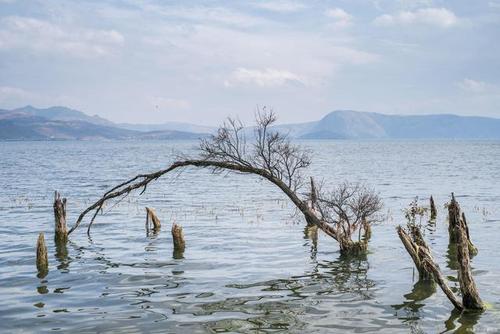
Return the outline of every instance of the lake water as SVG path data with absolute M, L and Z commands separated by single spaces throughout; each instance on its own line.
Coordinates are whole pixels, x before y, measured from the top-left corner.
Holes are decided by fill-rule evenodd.
M 385 221 L 374 226 L 367 257 L 347 259 L 340 256 L 337 242 L 321 234 L 316 249 L 304 235 L 304 222 L 284 196 L 271 185 L 257 177 L 229 174 L 213 175 L 203 170 L 189 169 L 153 183 L 141 197 L 136 194 L 113 206 L 109 204 L 95 222 L 90 240 L 84 224 L 71 235 L 66 249 L 56 249 L 53 240 L 53 192 L 58 189 L 68 200 L 68 220 L 71 227 L 81 211 L 110 187 L 136 174 L 168 166 L 178 151 L 192 151 L 196 142 L 0 142 L 0 332 L 140 332 L 183 333 L 227 332 L 358 333 L 427 333 L 450 332 L 500 333 L 500 263 L 498 259 L 500 230 L 500 142 L 424 141 L 304 141 L 315 152 L 310 174 L 332 185 L 343 180 L 363 181 L 377 189 L 384 201 Z M 447 217 L 443 206 L 453 190 L 467 216 L 472 240 L 480 251 L 472 261 L 474 277 L 488 310 L 481 315 L 456 313 L 442 292 L 417 283 L 413 263 L 397 237 L 395 226 L 405 221 L 401 210 L 417 195 L 427 205 L 429 195 L 434 194 L 439 212 L 436 224 L 427 226 L 426 236 L 435 257 L 455 289 L 458 285 L 448 253 Z M 49 254 L 49 273 L 44 279 L 37 278 L 34 247 L 40 231 L 45 232 Z M 173 221 L 183 225 L 187 244 L 183 259 L 173 259 L 170 226 Z M 145 235 L 145 205 L 155 208 L 164 226 L 158 235 Z

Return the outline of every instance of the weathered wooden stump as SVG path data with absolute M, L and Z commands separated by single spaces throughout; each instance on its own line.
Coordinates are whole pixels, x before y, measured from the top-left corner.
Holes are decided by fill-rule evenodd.
M 449 242 L 454 244 L 458 243 L 458 236 L 460 227 L 463 225 L 464 230 L 466 238 L 466 242 L 469 250 L 470 255 L 475 255 L 478 251 L 470 239 L 469 231 L 466 218 L 464 213 L 462 213 L 459 205 L 455 198 L 454 193 L 451 194 L 452 198 L 450 204 L 448 205 L 449 221 L 448 231 L 449 233 Z
M 415 227 L 410 228 L 408 232 L 400 226 L 398 226 L 397 231 L 398 235 L 404 246 L 407 251 L 412 259 L 419 273 L 419 280 L 428 280 L 432 279 L 432 273 L 424 261 L 425 259 L 421 257 L 421 253 L 419 250 L 420 247 L 424 248 L 430 255 L 430 251 L 428 247 L 423 238 L 419 229 Z
M 152 223 L 152 227 L 154 231 L 158 231 L 161 227 L 161 223 L 154 210 L 151 208 L 146 207 L 146 214 L 147 212 L 146 219 L 146 230 L 149 231 L 150 226 Z M 151 220 L 151 224 L 150 223 Z
M 48 272 L 48 255 L 43 232 L 41 232 L 38 237 L 36 247 L 36 265 L 38 273 L 38 277 L 42 278 L 46 276 Z
M 480 297 L 472 275 L 470 263 L 471 245 L 469 233 L 464 215 L 461 215 L 459 206 L 452 193 L 452 200 L 448 207 L 450 224 L 449 228 L 450 240 L 454 240 L 456 244 L 456 255 L 458 263 L 458 277 L 462 298 L 461 302 L 449 287 L 439 267 L 431 255 L 431 251 L 424 239 L 419 227 L 409 223 L 407 231 L 400 226 L 397 227 L 398 234 L 403 244 L 417 267 L 421 279 L 433 278 L 454 306 L 459 310 L 483 311 L 485 307 Z
M 55 195 L 53 207 L 54 208 L 55 226 L 55 241 L 60 243 L 61 242 L 66 242 L 68 237 L 68 232 L 66 222 L 66 198 L 61 198 L 60 193 L 55 190 Z
M 470 242 L 467 233 L 465 220 L 461 219 L 457 231 L 457 258 L 459 266 L 458 277 L 462 294 L 462 302 L 465 309 L 476 310 L 484 310 L 484 305 L 480 297 L 474 280 L 472 275 L 470 263 Z
M 431 220 L 435 220 L 437 215 L 437 211 L 434 200 L 432 194 L 430 197 L 430 216 Z
M 175 259 L 182 258 L 183 254 L 185 249 L 185 242 L 184 237 L 183 230 L 182 226 L 175 223 L 172 224 L 172 229 L 171 231 L 173 240 L 174 250 L 173 254 Z

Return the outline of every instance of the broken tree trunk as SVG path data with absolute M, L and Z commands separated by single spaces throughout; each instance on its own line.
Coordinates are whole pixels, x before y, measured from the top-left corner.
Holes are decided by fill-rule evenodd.
M 311 188 L 309 196 L 309 201 L 308 206 L 309 204 L 309 209 L 314 212 L 316 210 L 317 206 L 317 192 L 313 177 L 310 177 L 310 186 Z M 314 222 L 307 216 L 305 216 L 306 221 L 308 227 L 315 226 Z
M 179 259 L 177 258 L 182 258 L 183 253 L 185 249 L 185 242 L 184 237 L 183 230 L 182 226 L 175 223 L 172 224 L 172 229 L 171 231 L 173 240 L 174 250 L 173 255 L 174 253 L 174 258 Z
M 449 206 L 450 214 L 450 222 L 456 223 L 450 231 L 450 240 L 452 237 L 451 232 L 455 233 L 458 265 L 458 277 L 462 298 L 462 302 L 458 299 L 448 286 L 441 271 L 431 255 L 431 251 L 426 243 L 418 226 L 410 224 L 408 225 L 409 233 L 400 226 L 397 227 L 398 234 L 406 249 L 412 258 L 418 270 L 421 278 L 432 277 L 440 287 L 453 305 L 460 310 L 465 310 L 481 311 L 485 308 L 477 290 L 472 274 L 470 264 L 470 241 L 467 227 L 464 215 L 460 215 L 460 209 L 452 193 L 452 201 Z
M 41 232 L 38 237 L 36 247 L 36 264 L 38 273 L 38 277 L 42 278 L 46 276 L 48 272 L 48 259 L 47 248 L 46 246 L 43 232 Z
M 437 215 L 437 212 L 434 200 L 432 194 L 430 197 L 430 216 L 431 220 L 435 220 Z
M 68 232 L 66 222 L 66 198 L 61 198 L 60 193 L 55 190 L 55 195 L 53 207 L 54 208 L 55 226 L 55 242 L 67 242 Z
M 432 277 L 440 287 L 452 304 L 459 310 L 463 310 L 463 305 L 448 286 L 444 277 L 436 262 L 434 260 L 431 254 L 430 249 L 425 242 L 418 227 L 413 226 L 411 233 L 413 238 L 400 226 L 397 227 L 398 234 L 406 249 L 412 258 L 419 272 L 420 279 L 427 279 Z
M 419 273 L 419 279 L 424 280 L 428 280 L 432 278 L 432 272 L 429 271 L 422 258 L 420 258 L 419 252 L 419 248 L 422 247 L 426 249 L 430 253 L 429 249 L 427 245 L 423 239 L 420 232 L 417 228 L 412 228 L 409 233 L 400 226 L 398 226 L 397 230 L 399 237 L 403 244 L 405 248 L 411 257 Z
M 466 309 L 477 310 L 484 310 L 484 305 L 479 295 L 474 279 L 473 280 L 470 264 L 470 242 L 467 233 L 465 220 L 461 219 L 457 232 L 457 258 L 459 265 L 458 277 L 462 294 L 462 299 L 463 305 Z
M 155 231 L 159 230 L 161 226 L 161 223 L 154 210 L 150 208 L 146 207 L 146 214 L 147 212 L 146 219 L 146 230 L 149 231 L 150 223 L 149 223 L 151 220 L 152 227 Z
M 458 236 L 461 224 L 463 224 L 464 228 L 467 246 L 469 251 L 470 255 L 475 255 L 478 251 L 476 247 L 473 244 L 470 239 L 469 231 L 465 217 L 465 213 L 462 213 L 459 205 L 455 198 L 454 193 L 452 193 L 452 198 L 450 204 L 448 205 L 449 221 L 448 232 L 449 230 L 449 242 L 454 244 L 458 242 Z

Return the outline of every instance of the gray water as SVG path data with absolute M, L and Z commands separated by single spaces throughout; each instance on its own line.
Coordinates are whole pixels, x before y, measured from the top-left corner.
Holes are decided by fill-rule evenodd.
M 230 174 L 211 175 L 208 171 L 192 169 L 159 180 L 141 196 L 135 195 L 105 208 L 105 214 L 98 217 L 89 240 L 84 225 L 72 234 L 66 248 L 56 248 L 53 241 L 53 190 L 59 190 L 68 200 L 68 218 L 70 227 L 80 212 L 110 187 L 134 175 L 166 166 L 178 151 L 191 151 L 195 142 L 0 142 L 0 332 L 122 332 L 203 333 L 207 332 L 380 333 L 500 332 L 500 262 L 498 258 L 500 223 L 500 142 L 424 141 L 405 142 L 305 141 L 304 145 L 315 151 L 310 174 L 330 185 L 346 180 L 366 182 L 377 190 L 383 199 L 385 220 L 374 227 L 367 257 L 346 259 L 340 256 L 336 242 L 321 234 L 316 250 L 304 234 L 304 222 L 284 196 L 272 186 L 256 177 Z M 473 273 L 482 297 L 489 307 L 483 314 L 457 314 L 441 291 L 417 282 L 411 260 L 397 237 L 395 226 L 405 221 L 401 210 L 417 195 L 424 205 L 433 193 L 439 212 L 437 223 L 426 227 L 426 237 L 438 262 L 454 288 L 458 286 L 448 252 L 446 213 L 443 207 L 453 190 L 467 215 L 472 239 L 480 253 L 472 259 Z M 50 270 L 45 278 L 37 278 L 34 247 L 38 233 L 44 231 L 48 245 Z M 173 259 L 170 225 L 174 221 L 184 226 L 187 246 L 183 259 Z M 157 235 L 147 235 L 144 228 L 145 206 L 154 207 L 162 221 L 162 229 Z

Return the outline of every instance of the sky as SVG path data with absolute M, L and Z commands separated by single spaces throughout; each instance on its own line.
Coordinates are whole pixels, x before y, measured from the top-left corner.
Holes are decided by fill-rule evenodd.
M 28 105 L 39 107 L 62 105 L 119 122 L 150 123 L 177 121 L 217 126 L 226 116 L 237 117 L 246 123 L 252 120 L 256 109 L 265 106 L 274 109 L 283 123 L 317 120 L 332 110 L 344 109 L 395 114 L 425 114 L 448 113 L 467 115 L 500 117 L 500 0 L 354 0 L 332 1 L 323 0 L 173 1 L 100 0 L 96 1 L 32 0 L 28 1 L 0 0 L 0 108 L 12 108 Z

